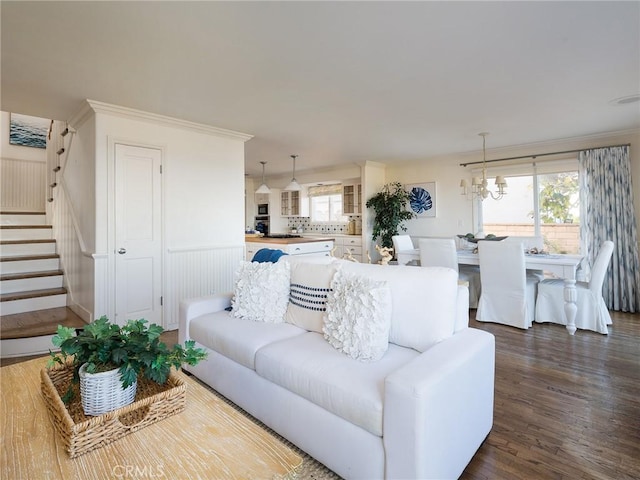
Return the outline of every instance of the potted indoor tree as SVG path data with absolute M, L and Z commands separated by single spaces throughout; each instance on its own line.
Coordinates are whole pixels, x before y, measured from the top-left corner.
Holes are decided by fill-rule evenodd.
M 134 400 L 138 376 L 142 375 L 147 378 L 160 384 L 165 384 L 173 367 L 179 369 L 183 363 L 194 365 L 206 357 L 205 349 L 195 348 L 195 341 L 187 341 L 184 345 L 176 344 L 171 349 L 159 339 L 164 328 L 155 324 L 148 325 L 145 319 L 130 320 L 123 327 L 112 323 L 104 316 L 78 330 L 59 325 L 52 342 L 61 352 L 51 352 L 50 366 L 57 364 L 69 365 L 73 370 L 73 382 L 79 383 L 83 409 L 86 415 L 99 415 L 130 404 Z M 63 402 L 67 403 L 73 398 L 73 389 L 71 385 L 63 397 Z
M 373 230 L 372 235 L 374 240 L 380 238 L 381 247 L 393 248 L 393 242 L 392 237 L 399 234 L 399 228 L 406 232 L 406 228 L 402 223 L 407 220 L 414 218 L 415 214 L 406 208 L 410 198 L 409 194 L 398 181 L 383 186 L 382 190 L 366 201 L 366 208 L 373 208 L 375 213 L 373 224 Z

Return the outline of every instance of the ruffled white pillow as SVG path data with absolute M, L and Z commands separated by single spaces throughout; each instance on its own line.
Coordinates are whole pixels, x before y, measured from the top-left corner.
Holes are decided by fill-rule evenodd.
M 385 282 L 373 281 L 366 277 L 339 271 L 335 274 L 331 284 L 332 289 L 327 299 L 327 312 L 324 319 L 323 329 L 324 337 L 333 347 L 355 359 L 366 361 L 379 360 L 387 350 L 391 320 L 391 291 Z
M 236 317 L 261 322 L 282 323 L 288 306 L 290 279 L 290 267 L 288 262 L 275 263 L 243 262 L 236 273 L 234 293 L 231 314 Z

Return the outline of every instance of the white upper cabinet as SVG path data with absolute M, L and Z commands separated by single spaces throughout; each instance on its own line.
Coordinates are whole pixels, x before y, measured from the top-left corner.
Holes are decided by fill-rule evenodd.
M 301 191 L 281 191 L 281 203 L 280 208 L 281 216 L 290 217 L 309 217 L 309 200 L 307 190 L 303 188 Z
M 352 182 L 344 182 L 342 190 L 343 204 L 343 214 L 348 215 L 362 214 L 362 187 L 359 181 L 354 181 Z

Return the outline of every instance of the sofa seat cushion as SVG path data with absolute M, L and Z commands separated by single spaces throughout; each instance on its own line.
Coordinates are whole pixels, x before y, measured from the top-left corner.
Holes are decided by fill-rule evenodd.
M 316 404 L 377 436 L 382 436 L 384 388 L 384 381 L 387 376 L 419 355 L 415 350 L 390 344 L 388 350 L 380 360 L 372 362 L 360 362 L 336 350 L 319 333 L 309 332 L 308 333 L 267 345 L 256 353 L 255 370 L 262 377 Z
M 233 317 L 228 311 L 222 311 L 203 315 L 191 321 L 189 335 L 192 339 L 204 346 L 221 354 L 248 368 L 255 370 L 255 354 L 261 348 L 270 343 L 306 333 L 306 330 L 287 323 L 270 323 L 258 322 Z

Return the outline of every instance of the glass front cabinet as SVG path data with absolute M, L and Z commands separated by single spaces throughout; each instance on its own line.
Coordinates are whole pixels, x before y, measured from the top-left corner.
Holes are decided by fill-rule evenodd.
M 304 216 L 305 217 L 309 216 L 309 199 L 305 189 L 298 191 L 281 191 L 281 216 L 292 217 Z
M 361 183 L 357 183 L 343 183 L 343 214 L 348 215 L 362 214 L 362 190 Z

